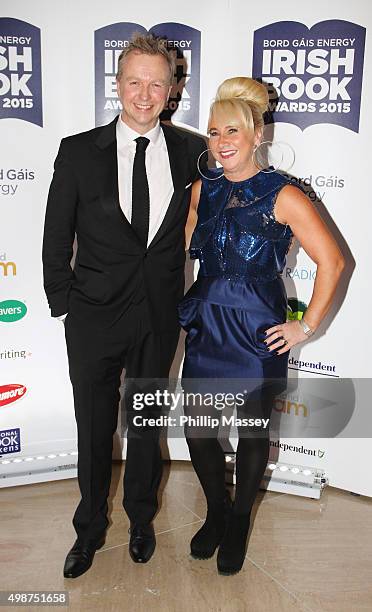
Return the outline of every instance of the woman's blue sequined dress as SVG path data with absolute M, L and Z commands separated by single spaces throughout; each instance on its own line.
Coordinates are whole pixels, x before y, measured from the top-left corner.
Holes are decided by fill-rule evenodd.
M 256 379 L 277 378 L 285 379 L 287 375 L 288 352 L 281 355 L 268 352 L 263 342 L 267 328 L 286 321 L 287 299 L 281 274 L 293 234 L 289 226 L 277 222 L 274 215 L 275 202 L 280 189 L 292 182 L 277 172 L 270 173 L 262 171 L 248 179 L 240 182 L 232 182 L 223 177 L 214 181 L 203 179 L 198 212 L 198 221 L 190 246 L 190 257 L 199 259 L 200 267 L 197 279 L 183 299 L 179 307 L 180 324 L 187 332 L 185 356 L 182 379 L 195 378 L 252 378 Z

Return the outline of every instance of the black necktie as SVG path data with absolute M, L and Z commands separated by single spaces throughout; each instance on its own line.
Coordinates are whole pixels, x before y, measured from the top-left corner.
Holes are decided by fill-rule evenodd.
M 133 165 L 132 188 L 132 210 L 131 225 L 142 243 L 146 248 L 148 239 L 150 208 L 149 190 L 145 164 L 145 152 L 150 140 L 145 137 L 139 137 L 135 139 L 136 145 L 136 151 Z

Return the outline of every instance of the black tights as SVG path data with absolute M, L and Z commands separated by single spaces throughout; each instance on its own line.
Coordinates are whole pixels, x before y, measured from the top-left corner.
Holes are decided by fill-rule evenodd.
M 268 462 L 270 443 L 269 427 L 253 430 L 246 427 L 238 427 L 239 439 L 236 454 L 236 477 L 234 513 L 246 515 L 250 513 Z M 192 463 L 199 479 L 207 500 L 208 507 L 214 507 L 221 504 L 225 495 L 225 454 L 217 438 L 217 429 L 204 428 L 204 437 L 198 428 L 189 425 L 184 429 Z M 244 406 L 238 410 L 238 417 L 245 417 L 249 416 L 270 418 L 274 401 L 280 387 L 271 385 L 252 395 Z M 212 417 L 216 417 L 216 411 L 201 404 L 198 408 L 184 410 L 190 416 L 194 416 L 199 413 Z
M 240 437 L 236 454 L 236 480 L 234 514 L 249 514 L 251 509 L 267 464 L 269 453 L 269 436 L 265 437 Z M 192 463 L 199 479 L 208 503 L 208 507 L 212 507 L 222 502 L 225 494 L 225 455 L 217 438 L 208 438 L 186 437 Z

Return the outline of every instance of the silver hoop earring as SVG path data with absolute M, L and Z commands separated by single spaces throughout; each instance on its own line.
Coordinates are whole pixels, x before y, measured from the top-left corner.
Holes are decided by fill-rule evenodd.
M 213 181 L 218 180 L 224 176 L 224 173 L 223 173 L 217 177 L 214 178 L 208 177 L 204 174 L 203 173 L 200 168 L 200 159 L 202 156 L 203 155 L 209 151 L 211 151 L 212 150 L 208 148 L 202 152 L 199 156 L 197 162 L 197 168 L 200 175 L 207 180 Z
M 252 160 L 254 164 L 258 169 L 264 173 L 271 173 L 277 171 L 280 167 L 280 166 L 283 161 L 284 155 L 283 151 L 280 146 L 281 143 L 272 141 L 262 141 L 258 146 L 256 145 L 252 153 Z M 281 158 L 279 163 L 276 167 L 271 170 L 264 170 L 257 161 L 255 157 L 255 155 L 259 149 L 263 144 L 274 145 L 278 145 L 280 149 L 281 154 Z

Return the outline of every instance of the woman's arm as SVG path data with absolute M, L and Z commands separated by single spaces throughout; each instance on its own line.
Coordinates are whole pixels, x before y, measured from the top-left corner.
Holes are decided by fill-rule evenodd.
M 313 205 L 307 197 L 296 186 L 288 185 L 280 191 L 275 208 L 275 217 L 278 222 L 289 225 L 305 251 L 317 266 L 316 277 L 310 302 L 302 320 L 314 331 L 315 331 L 330 308 L 340 276 L 344 267 L 344 259 L 337 244 Z M 269 337 L 266 341 L 267 345 L 278 338 L 283 338 L 288 342 L 284 347 L 282 339 L 269 346 L 269 350 L 277 350 L 278 354 L 284 353 L 296 344 L 308 338 L 298 320 L 269 328 L 266 332 Z
M 192 235 L 196 226 L 197 220 L 197 211 L 200 197 L 201 187 L 201 180 L 199 179 L 192 185 L 192 189 L 190 205 L 188 217 L 186 224 L 185 231 L 185 236 L 186 250 L 188 250 L 190 245 Z

